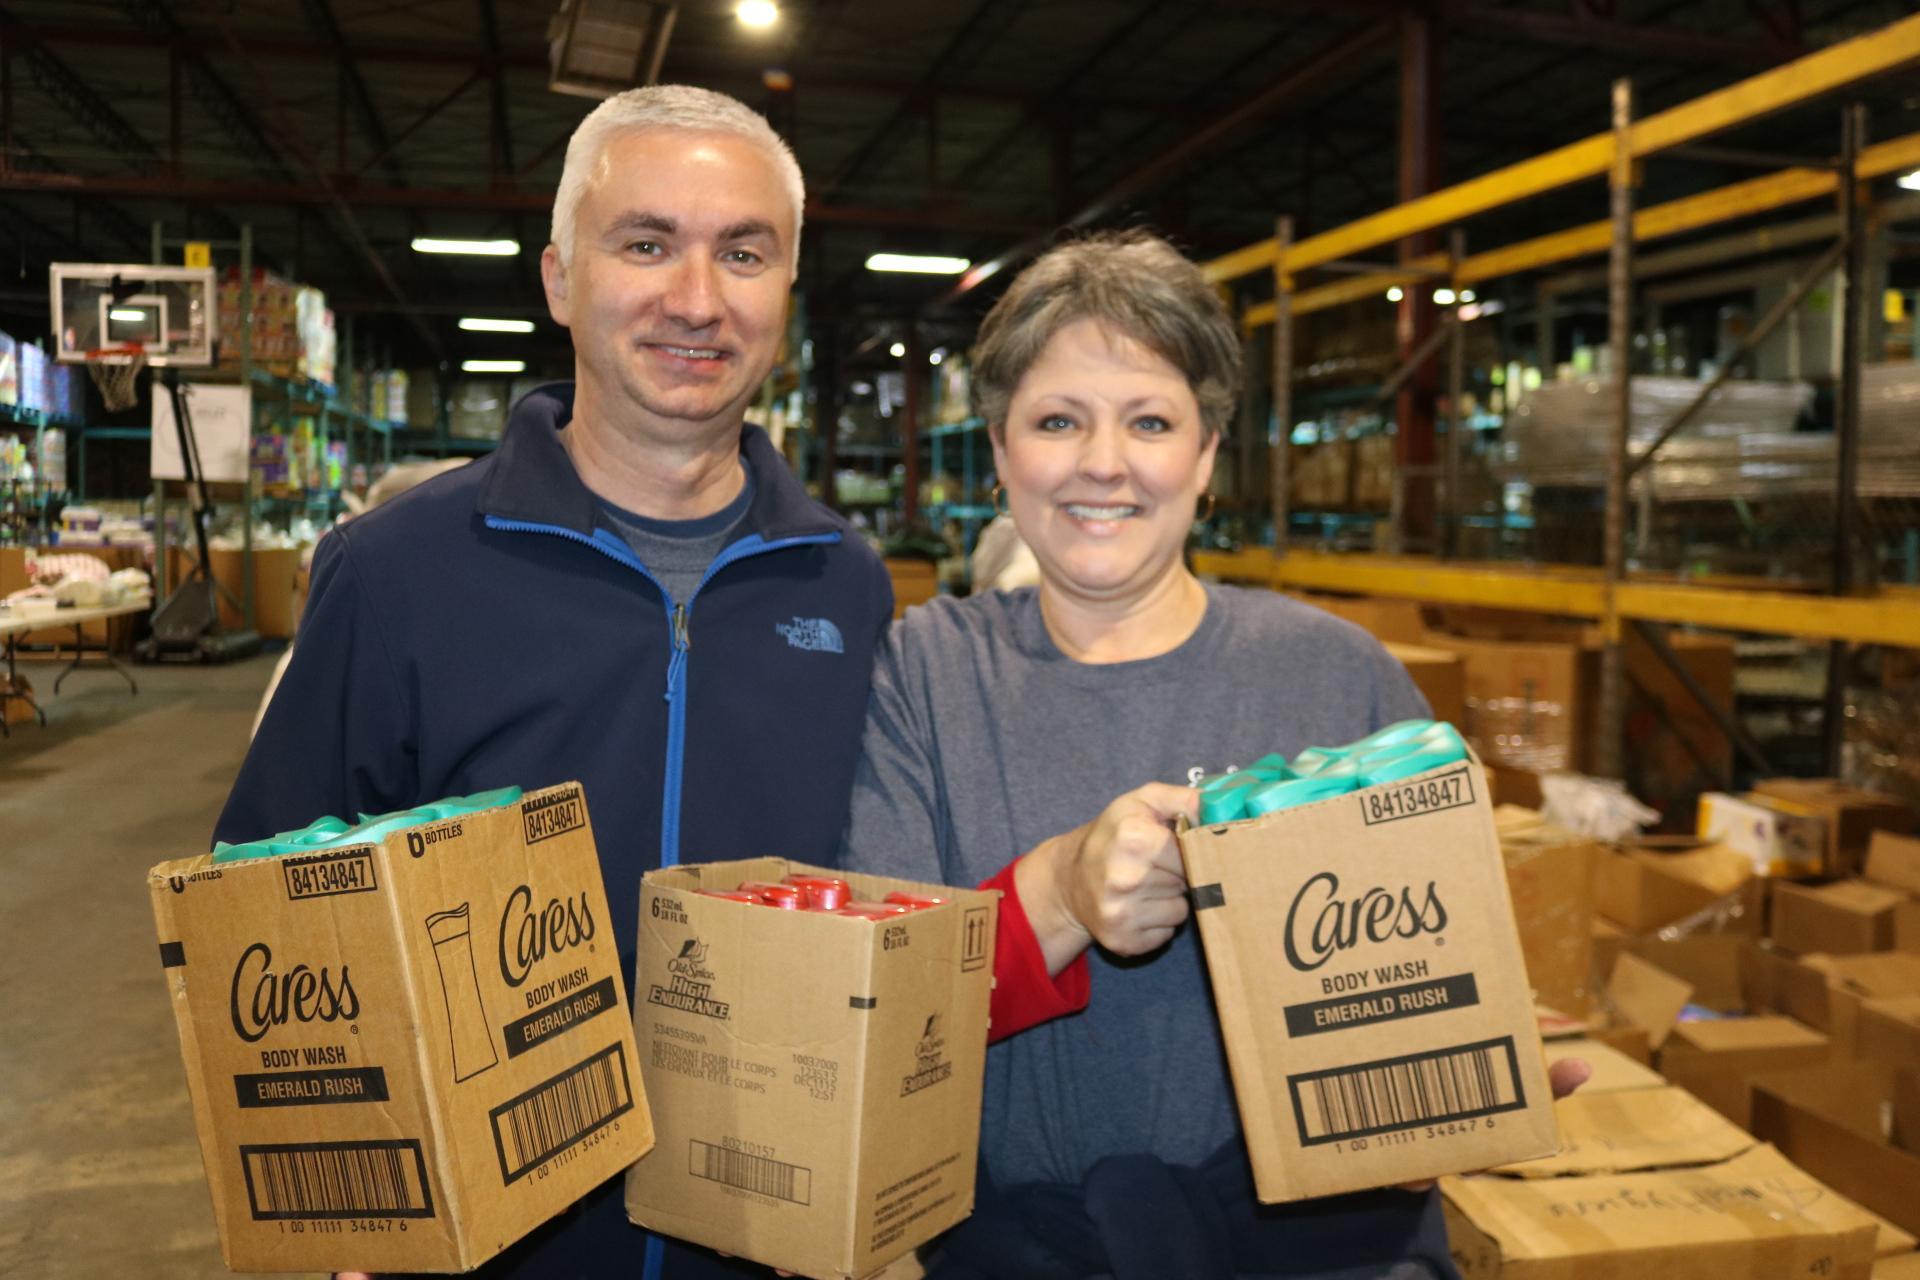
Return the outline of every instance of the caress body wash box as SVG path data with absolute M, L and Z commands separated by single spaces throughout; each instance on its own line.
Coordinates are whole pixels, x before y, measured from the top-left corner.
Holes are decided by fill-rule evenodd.
M 1558 1146 L 1550 1088 L 1485 774 L 1476 760 L 1464 759 L 1424 773 L 1232 823 L 1182 827 L 1179 838 L 1260 1200 L 1277 1203 L 1414 1181 L 1548 1155 Z
M 472 1269 L 643 1155 L 654 1141 L 585 801 L 580 786 L 569 783 L 485 810 L 392 831 L 379 841 L 218 863 L 209 854 L 162 864 L 148 876 L 158 933 L 224 1258 L 240 1271 L 463 1271 Z

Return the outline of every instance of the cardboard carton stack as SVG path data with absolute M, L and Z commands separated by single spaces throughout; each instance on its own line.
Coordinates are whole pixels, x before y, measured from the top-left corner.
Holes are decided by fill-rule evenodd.
M 223 270 L 216 291 L 219 325 L 218 367 L 226 371 L 239 369 L 245 324 L 251 319 L 250 353 L 253 366 L 285 378 L 304 378 L 331 385 L 335 376 L 336 344 L 334 318 L 321 291 L 289 281 L 263 268 L 253 268 L 250 298 L 238 267 Z

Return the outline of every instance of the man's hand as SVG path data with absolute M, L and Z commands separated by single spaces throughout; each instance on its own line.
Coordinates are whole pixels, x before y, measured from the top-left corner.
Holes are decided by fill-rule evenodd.
M 1093 941 L 1117 955 L 1141 955 L 1164 945 L 1189 914 L 1184 870 L 1171 825 L 1177 815 L 1197 819 L 1198 793 L 1189 788 L 1154 782 L 1121 795 L 1090 823 L 1043 843 L 1016 865 L 1014 882 L 1052 973 L 1058 973 Z
M 1592 1067 L 1584 1060 L 1569 1058 L 1550 1064 L 1548 1074 L 1553 1098 L 1557 1101 L 1570 1095 L 1591 1078 Z M 1423 1193 L 1436 1185 L 1432 1179 L 1418 1182 L 1400 1184 L 1398 1189 Z

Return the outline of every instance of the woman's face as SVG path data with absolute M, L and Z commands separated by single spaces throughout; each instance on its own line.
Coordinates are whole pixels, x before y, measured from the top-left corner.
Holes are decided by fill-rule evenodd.
M 995 463 L 1014 520 L 1050 584 L 1084 597 L 1111 599 L 1146 590 L 1177 565 L 1213 464 L 1218 437 L 1207 438 L 1192 388 L 1183 372 L 1151 350 L 1088 319 L 1057 331 L 1013 391 L 1002 438 L 994 443 Z

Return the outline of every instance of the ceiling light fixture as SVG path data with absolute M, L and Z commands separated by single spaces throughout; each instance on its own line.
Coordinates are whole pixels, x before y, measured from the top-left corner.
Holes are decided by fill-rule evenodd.
M 779 8 L 770 0 L 742 0 L 735 8 L 735 14 L 741 24 L 750 28 L 763 29 L 771 27 L 779 20 Z
M 527 363 L 523 360 L 505 359 L 467 359 L 462 362 L 461 368 L 464 373 L 518 374 L 525 372 Z
M 147 317 L 147 311 L 137 308 L 111 308 L 109 312 L 109 318 L 114 321 L 133 323 L 144 322 Z
M 972 263 L 969 259 L 956 257 L 891 253 L 874 253 L 867 258 L 865 265 L 869 271 L 942 275 L 957 275 L 966 271 Z
M 535 326 L 532 320 L 472 317 L 463 317 L 458 322 L 458 327 L 464 331 L 524 334 L 533 333 Z
M 1916 191 L 1920 191 L 1920 168 L 1900 176 L 1897 180 L 1897 185 L 1903 189 Z
M 944 351 L 940 349 L 936 349 L 929 353 L 928 359 L 930 364 L 936 366 L 940 364 L 944 358 Z
M 414 237 L 411 242 L 412 249 L 419 253 L 483 256 L 515 256 L 521 251 L 519 242 L 511 239 L 479 240 L 426 237 Z
M 904 357 L 906 353 L 906 345 L 902 342 L 896 341 L 889 346 L 889 354 L 896 359 Z
M 1433 300 L 1437 305 L 1444 306 L 1452 305 L 1457 297 L 1451 288 L 1435 288 L 1433 295 Z
M 1398 286 L 1392 286 L 1386 292 L 1386 299 L 1390 302 L 1398 303 L 1404 296 L 1404 292 L 1402 288 Z

